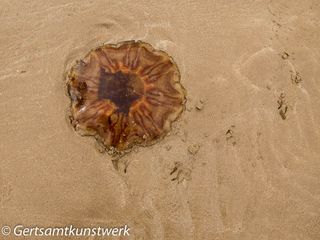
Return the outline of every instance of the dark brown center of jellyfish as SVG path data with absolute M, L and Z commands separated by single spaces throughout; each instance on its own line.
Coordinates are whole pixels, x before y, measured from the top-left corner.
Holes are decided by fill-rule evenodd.
M 134 74 L 128 73 L 124 73 L 120 71 L 113 73 L 106 72 L 102 67 L 100 70 L 100 75 L 98 93 L 98 99 L 100 100 L 104 99 L 108 99 L 112 101 L 117 107 L 117 111 L 123 113 L 128 114 L 131 104 L 142 96 L 144 87 L 142 81 L 139 77 Z

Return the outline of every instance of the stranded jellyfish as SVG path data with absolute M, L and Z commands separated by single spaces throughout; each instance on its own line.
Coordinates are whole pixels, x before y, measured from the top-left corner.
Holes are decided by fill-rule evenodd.
M 148 145 L 165 136 L 171 130 L 171 123 L 177 119 L 184 109 L 185 97 L 185 91 L 180 82 L 180 75 L 177 66 L 169 55 L 162 51 L 154 49 L 151 45 L 140 41 L 128 41 L 114 45 L 108 44 L 92 50 L 81 60 L 76 63 L 69 72 L 67 85 L 71 103 L 70 117 L 72 126 L 86 135 L 92 135 L 107 148 L 119 151 L 126 150 L 137 144 L 142 145 Z

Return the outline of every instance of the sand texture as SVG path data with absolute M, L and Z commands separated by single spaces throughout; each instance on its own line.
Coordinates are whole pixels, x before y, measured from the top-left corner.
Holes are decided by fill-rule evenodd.
M 159 240 L 320 240 L 320 16 L 320 2 L 316 0 L 293 1 L 285 0 L 217 0 L 156 1 L 138 0 L 134 1 L 70 0 L 0 0 L 0 195 L 0 225 L 49 226 L 119 226 L 127 224 L 131 229 L 131 236 L 114 239 Z M 68 122 L 67 114 L 70 104 L 65 85 L 66 73 L 74 63 L 92 49 L 105 43 L 114 43 L 133 39 L 145 41 L 158 49 L 165 51 L 173 57 L 181 72 L 181 82 L 187 91 L 186 110 L 165 139 L 150 147 L 138 148 L 120 159 L 116 170 L 110 156 L 101 152 L 94 139 L 78 135 Z M 58 239 L 52 237 L 30 239 Z M 17 239 L 11 235 L 4 239 Z M 84 237 L 80 239 L 105 239 Z

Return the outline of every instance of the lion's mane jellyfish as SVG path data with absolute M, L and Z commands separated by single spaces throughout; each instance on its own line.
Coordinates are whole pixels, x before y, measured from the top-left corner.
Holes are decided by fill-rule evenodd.
M 171 123 L 177 119 L 184 109 L 185 97 L 185 91 L 180 82 L 179 70 L 171 57 L 162 51 L 156 50 L 149 44 L 139 41 L 127 41 L 114 45 L 110 44 L 102 46 L 90 51 L 84 58 L 76 63 L 70 70 L 67 83 L 71 104 L 70 117 L 72 126 L 86 135 L 94 135 L 107 148 L 112 148 L 119 151 L 128 149 L 135 145 L 148 145 L 165 136 L 171 130 Z

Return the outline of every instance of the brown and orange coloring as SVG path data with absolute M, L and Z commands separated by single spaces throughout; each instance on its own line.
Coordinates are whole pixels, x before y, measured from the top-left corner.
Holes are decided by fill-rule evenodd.
M 104 45 L 91 51 L 81 60 L 72 67 L 68 75 L 68 92 L 71 99 L 71 108 L 70 117 L 72 126 L 77 130 L 81 130 L 87 135 L 94 135 L 107 149 L 111 147 L 119 151 L 128 149 L 135 145 L 148 145 L 165 136 L 171 129 L 171 123 L 179 117 L 185 106 L 185 91 L 180 82 L 180 74 L 177 66 L 169 55 L 162 51 L 156 50 L 149 44 L 139 41 L 127 41 L 122 43 Z

